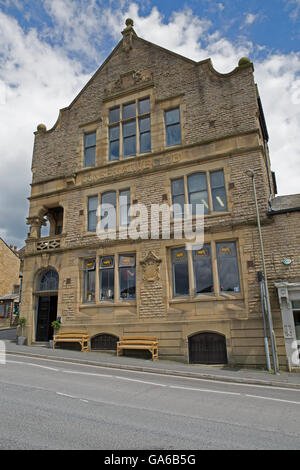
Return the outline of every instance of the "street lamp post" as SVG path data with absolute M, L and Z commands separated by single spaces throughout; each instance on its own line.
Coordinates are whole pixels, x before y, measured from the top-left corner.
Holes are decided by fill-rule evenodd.
M 259 237 L 263 269 L 265 289 L 266 307 L 269 327 L 271 346 L 273 360 L 274 374 L 278 374 L 277 355 L 275 341 L 275 337 L 273 328 L 273 324 L 271 312 L 269 293 L 268 286 L 266 270 L 264 251 L 260 219 L 258 204 L 257 200 L 255 180 L 255 174 L 253 170 L 249 169 L 244 172 L 252 179 L 253 191 L 256 210 L 257 222 Z

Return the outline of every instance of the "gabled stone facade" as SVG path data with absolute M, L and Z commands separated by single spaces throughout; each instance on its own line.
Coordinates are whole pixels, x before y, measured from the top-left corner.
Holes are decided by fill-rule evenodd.
M 195 62 L 137 37 L 130 19 L 123 33 L 123 38 L 100 68 L 70 105 L 61 110 L 55 126 L 48 131 L 45 125 L 39 125 L 35 134 L 32 168 L 33 177 L 28 221 L 30 231 L 26 244 L 23 275 L 22 314 L 28 318 L 27 331 L 28 343 L 51 338 L 50 318 L 60 317 L 63 330 L 86 329 L 91 334 L 91 348 L 113 344 L 113 339 L 132 334 L 159 337 L 159 355 L 198 362 L 204 354 L 203 348 L 223 349 L 223 361 L 235 364 L 265 366 L 265 358 L 260 294 L 256 271 L 262 271 L 252 186 L 245 172 L 248 168 L 254 169 L 261 220 L 266 247 L 268 272 L 273 282 L 287 278 L 287 271 L 280 261 L 282 242 L 294 259 L 288 274 L 299 281 L 299 257 L 297 253 L 299 218 L 297 211 L 290 215 L 292 238 L 283 233 L 290 230 L 284 215 L 270 216 L 270 202 L 274 199 L 275 193 L 267 147 L 268 136 L 250 60 L 243 58 L 231 73 L 221 74 L 215 70 L 210 59 Z M 201 264 L 188 252 L 184 267 L 176 268 L 176 254 L 185 244 L 186 240 L 145 238 L 132 240 L 99 240 L 95 230 L 89 230 L 89 217 L 94 217 L 90 203 L 110 193 L 118 199 L 122 192 L 130 193 L 130 204 L 142 204 L 150 210 L 153 204 L 171 204 L 176 196 L 173 181 L 179 181 L 183 189 L 181 195 L 187 204 L 201 193 L 206 202 L 204 251 L 197 254 L 205 257 L 212 281 L 210 290 L 197 294 L 196 278 L 202 284 Z M 286 367 L 287 363 L 282 324 L 276 289 L 272 283 L 273 318 L 280 365 Z M 226 277 L 226 265 L 235 272 L 236 284 L 226 288 L 221 284 Z M 39 233 L 47 217 L 50 222 L 50 236 L 42 239 Z M 192 191 L 192 178 L 194 174 L 207 185 Z M 43 289 L 54 274 L 58 273 L 58 285 L 53 289 Z M 133 141 L 137 147 L 134 155 L 123 156 Z M 122 283 L 125 272 L 129 287 L 122 298 Z M 221 254 L 225 256 L 230 251 L 231 264 L 222 265 Z M 120 110 L 117 122 L 112 120 L 113 110 Z M 184 295 L 177 295 L 177 281 L 180 289 L 188 288 Z M 88 148 L 93 148 L 91 162 L 87 165 Z M 150 109 L 139 114 L 139 110 L 145 102 Z M 181 141 L 168 142 L 177 132 Z M 151 149 L 141 150 L 150 137 Z M 127 135 L 127 124 L 136 129 Z M 130 277 L 135 276 L 134 295 Z M 125 117 L 134 107 L 136 115 Z M 121 212 L 121 205 L 117 202 L 117 217 Z M 208 350 L 208 362 L 215 361 Z M 48 271 L 49 279 L 41 280 Z M 110 270 L 104 273 L 105 262 Z

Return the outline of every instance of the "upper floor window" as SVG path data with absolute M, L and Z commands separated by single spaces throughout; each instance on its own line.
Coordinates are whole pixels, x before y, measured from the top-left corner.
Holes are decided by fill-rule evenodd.
M 124 190 L 110 191 L 105 192 L 100 195 L 100 230 L 106 230 L 115 229 L 117 226 L 117 219 L 118 221 L 118 227 L 124 227 L 129 226 L 130 220 L 129 212 L 130 210 L 130 192 L 129 188 Z M 96 232 L 98 220 L 97 211 L 99 199 L 98 195 L 94 196 L 88 197 L 87 217 L 87 230 Z
M 204 208 L 204 215 L 212 212 L 227 211 L 227 202 L 223 169 L 218 171 L 194 173 L 190 175 L 181 177 L 171 181 L 173 212 L 173 217 L 182 217 L 184 208 L 184 204 L 191 204 L 191 215 L 196 215 L 196 204 L 203 204 Z M 188 202 L 186 200 L 186 196 L 187 194 Z
M 92 132 L 84 135 L 84 167 L 93 166 L 95 166 L 96 143 L 96 132 Z
M 131 156 L 151 151 L 150 107 L 150 98 L 144 98 L 119 106 L 109 109 L 109 161 L 119 160 L 121 156 L 125 158 Z
M 87 227 L 88 231 L 96 231 L 97 223 L 97 212 L 98 200 L 98 196 L 90 196 L 92 197 L 88 197 L 88 206 Z
M 105 230 L 115 228 L 116 224 L 116 191 L 109 191 L 101 194 L 101 216 L 100 229 Z
M 210 182 L 212 195 L 213 211 L 227 211 L 227 203 L 225 187 L 224 174 L 222 170 L 218 171 L 214 171 L 210 172 Z
M 180 114 L 180 110 L 179 108 L 180 107 L 165 111 L 165 115 L 166 137 L 166 144 L 167 146 L 171 146 L 181 144 L 181 135 Z

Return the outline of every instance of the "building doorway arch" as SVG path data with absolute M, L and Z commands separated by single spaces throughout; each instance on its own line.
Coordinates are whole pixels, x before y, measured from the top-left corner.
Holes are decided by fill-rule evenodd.
M 36 341 L 44 342 L 53 339 L 53 328 L 51 325 L 53 321 L 57 319 L 58 286 L 59 280 L 58 273 L 53 269 L 49 269 L 44 271 L 39 275 L 38 279 L 36 297 L 37 295 L 37 305 L 36 328 Z
M 227 364 L 228 360 L 227 358 L 226 337 L 221 334 L 213 332 L 202 332 L 193 335 L 189 337 L 188 341 L 189 347 L 189 363 L 214 364 Z

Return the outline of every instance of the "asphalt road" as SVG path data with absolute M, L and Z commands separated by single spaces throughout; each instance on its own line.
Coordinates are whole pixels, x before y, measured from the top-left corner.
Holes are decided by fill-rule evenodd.
M 82 449 L 127 450 L 228 449 L 300 449 L 300 392 L 296 390 L 226 383 L 96 367 L 65 362 L 8 355 L 6 364 L 0 366 L 0 449 Z

